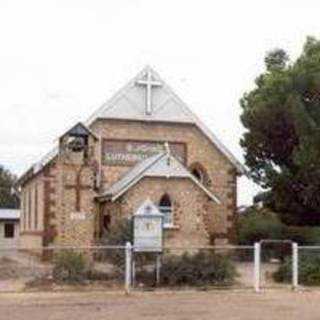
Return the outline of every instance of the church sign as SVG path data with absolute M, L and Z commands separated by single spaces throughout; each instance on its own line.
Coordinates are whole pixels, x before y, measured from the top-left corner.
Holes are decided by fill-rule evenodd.
M 161 252 L 163 244 L 163 216 L 157 207 L 148 199 L 138 210 L 133 216 L 133 224 L 134 246 L 134 251 L 145 252 Z
M 102 160 L 104 165 L 115 165 L 131 166 L 142 160 L 147 158 L 153 155 L 164 151 L 164 142 L 154 141 L 147 141 L 125 140 L 103 140 Z M 180 162 L 185 163 L 186 161 L 186 146 L 184 143 L 174 142 L 170 142 L 169 144 L 171 152 Z

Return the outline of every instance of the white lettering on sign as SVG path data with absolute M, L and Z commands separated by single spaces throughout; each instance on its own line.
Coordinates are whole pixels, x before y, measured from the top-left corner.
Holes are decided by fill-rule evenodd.
M 164 142 L 144 141 L 146 142 L 138 141 L 107 140 L 104 140 L 103 144 L 102 159 L 103 164 L 108 165 L 133 165 L 142 160 L 160 152 L 164 152 Z M 186 161 L 186 147 L 184 143 L 174 142 L 169 142 L 171 152 L 180 162 L 185 163 Z
M 70 219 L 73 220 L 85 220 L 86 218 L 86 214 L 83 212 L 72 212 L 70 215 Z

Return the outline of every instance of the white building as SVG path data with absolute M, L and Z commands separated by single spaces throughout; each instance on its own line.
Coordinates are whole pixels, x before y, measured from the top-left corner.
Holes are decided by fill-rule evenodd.
M 18 246 L 19 242 L 19 230 L 20 214 L 20 210 L 18 209 L 10 209 L 0 208 L 0 249 L 4 247 L 7 247 Z

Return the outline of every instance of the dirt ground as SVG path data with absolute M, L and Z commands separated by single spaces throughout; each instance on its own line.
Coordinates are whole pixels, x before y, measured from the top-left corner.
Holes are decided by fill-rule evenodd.
M 236 320 L 240 319 L 247 320 L 271 320 L 302 319 L 311 320 L 320 318 L 320 292 L 303 292 L 299 293 L 281 290 L 268 291 L 257 294 L 247 291 L 228 291 L 196 292 L 182 292 L 158 293 L 152 292 L 136 293 L 126 296 L 121 293 L 105 293 L 101 292 L 79 293 L 10 293 L 0 294 L 0 320 L 44 320 L 60 320 L 64 319 L 71 320 L 102 320 L 115 319 L 120 320 L 157 319 L 180 320 L 195 319 L 212 320 L 219 319 Z

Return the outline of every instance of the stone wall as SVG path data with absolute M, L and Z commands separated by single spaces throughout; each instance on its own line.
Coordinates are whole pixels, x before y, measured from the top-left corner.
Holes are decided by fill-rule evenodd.
M 203 199 L 202 191 L 190 189 L 190 182 L 183 183 L 179 182 L 178 190 L 184 195 L 195 192 L 193 196 L 180 198 L 183 204 L 176 203 L 175 208 L 191 206 L 187 202 L 198 198 L 196 210 L 185 214 L 194 222 L 201 216 L 206 226 L 205 238 L 198 239 L 199 244 L 206 242 L 209 236 L 221 243 L 234 239 L 234 216 L 236 208 L 236 173 L 235 169 L 228 159 L 216 148 L 198 128 L 190 124 L 172 124 L 117 120 L 96 120 L 91 127 L 92 131 L 101 139 L 109 139 L 147 141 L 176 142 L 185 143 L 187 153 L 187 161 L 186 166 L 190 168 L 199 163 L 206 171 L 208 179 L 207 186 L 222 202 L 218 209 L 219 215 L 211 214 L 212 205 Z M 30 179 L 23 185 L 22 194 L 21 245 L 26 246 L 37 243 L 42 245 L 61 244 L 87 245 L 93 243 L 97 222 L 93 216 L 97 215 L 94 199 L 95 193 L 93 189 L 95 170 L 101 161 L 101 149 L 96 141 L 92 146 L 92 163 L 83 169 L 81 185 L 89 185 L 93 187 L 81 191 L 81 212 L 90 215 L 90 220 L 70 222 L 70 214 L 76 212 L 75 204 L 76 191 L 71 188 L 65 188 L 66 184 L 75 185 L 76 175 L 82 164 L 77 163 L 77 159 L 68 158 L 69 164 L 64 161 L 60 161 L 58 156 L 38 174 Z M 115 182 L 132 167 L 123 166 L 103 166 L 101 191 Z M 141 204 L 146 197 L 142 191 L 140 195 L 137 188 L 133 197 L 131 189 L 127 194 L 129 200 L 123 209 L 129 215 L 129 206 Z M 150 181 L 150 185 L 144 187 L 147 193 L 162 187 L 166 182 L 162 181 L 159 185 Z M 182 230 L 179 234 L 189 238 L 188 232 Z M 171 234 L 175 235 L 175 230 L 167 230 L 168 239 Z M 32 221 L 29 228 L 29 213 L 30 209 Z M 38 199 L 36 206 L 32 204 L 34 198 Z M 37 225 L 34 219 L 35 212 L 37 212 Z M 169 240 L 176 244 L 179 240 Z M 29 204 L 29 196 L 31 198 L 31 208 Z M 215 221 L 215 217 L 219 217 L 219 222 Z M 73 224 L 77 226 L 71 231 Z M 37 196 L 34 195 L 37 188 Z M 173 188 L 172 192 L 176 193 Z M 141 184 L 145 185 L 145 181 Z
M 20 246 L 28 248 L 42 246 L 42 238 L 44 227 L 44 194 L 45 190 L 44 185 L 43 173 L 41 173 L 28 180 L 23 186 L 21 196 L 21 206 L 20 229 Z
M 57 214 L 54 222 L 57 227 L 57 235 L 54 244 L 58 245 L 81 246 L 88 246 L 92 245 L 94 240 L 95 208 L 93 186 L 92 171 L 89 166 L 81 166 L 69 165 L 61 163 L 59 166 L 60 167 L 58 179 L 59 181 L 58 185 L 59 199 L 57 209 Z M 80 188 L 78 197 L 76 188 L 77 182 L 77 175 L 80 175 Z
M 220 206 L 215 203 L 193 182 L 189 179 L 183 178 L 142 178 L 135 186 L 130 189 L 117 201 L 121 208 L 118 208 L 114 203 L 112 208 L 110 204 L 106 204 L 106 209 L 111 215 L 111 221 L 118 220 L 119 217 L 131 217 L 134 212 L 139 208 L 146 199 L 150 199 L 154 204 L 158 205 L 161 197 L 166 193 L 169 194 L 172 201 L 173 215 L 173 227 L 165 229 L 165 245 L 170 246 L 202 246 L 210 244 L 215 232 L 221 233 L 227 231 L 227 222 L 226 217 L 220 209 Z
M 55 218 L 52 220 L 56 227 L 57 234 L 54 243 L 56 245 L 81 246 L 90 246 L 94 244 L 96 212 L 96 205 L 94 199 L 96 195 L 95 188 L 95 180 L 96 170 L 95 163 L 93 156 L 94 139 L 89 137 L 88 150 L 84 150 L 75 152 L 67 148 L 63 141 L 60 142 L 60 152 L 57 158 L 57 208 Z
M 236 208 L 236 171 L 234 167 L 230 162 L 212 143 L 200 130 L 193 125 L 189 124 L 176 124 L 147 122 L 112 120 L 98 120 L 92 125 L 92 129 L 99 138 L 106 139 L 128 139 L 142 141 L 144 140 L 170 142 L 181 142 L 186 144 L 187 150 L 187 162 L 186 166 L 190 168 L 196 163 L 200 164 L 204 168 L 209 179 L 207 186 L 214 194 L 218 196 L 222 204 L 220 211 L 225 218 L 225 227 L 221 230 L 216 230 L 216 237 L 220 239 L 224 242 L 228 239 L 234 241 L 234 223 Z M 119 179 L 131 167 L 119 166 L 103 166 L 103 188 L 105 188 Z M 97 149 L 96 157 L 100 157 L 101 150 Z

